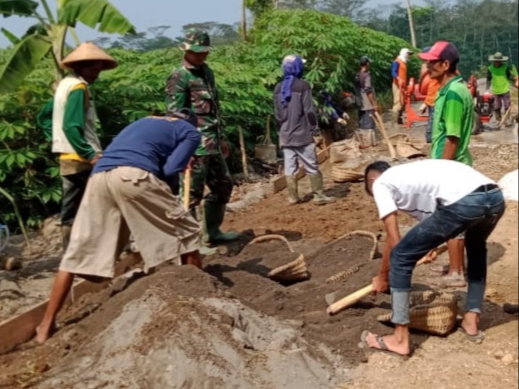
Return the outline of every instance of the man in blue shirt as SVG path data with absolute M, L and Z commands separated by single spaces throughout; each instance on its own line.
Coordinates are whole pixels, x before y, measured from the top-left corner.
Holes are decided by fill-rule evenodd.
M 200 242 L 200 225 L 184 207 L 179 197 L 174 195 L 171 189 L 179 173 L 185 170 L 201 140 L 201 134 L 194 125 L 197 116 L 187 111 L 174 113 L 172 117 L 147 117 L 130 124 L 115 138 L 95 165 L 73 226 L 69 245 L 61 262 L 42 323 L 37 328 L 37 341 L 44 342 L 50 337 L 54 329 L 55 317 L 69 292 L 75 275 L 92 280 L 109 279 L 114 277 L 114 265 L 132 234 L 144 261 L 144 272 L 165 262 L 174 260 L 201 268 L 202 264 L 199 252 Z

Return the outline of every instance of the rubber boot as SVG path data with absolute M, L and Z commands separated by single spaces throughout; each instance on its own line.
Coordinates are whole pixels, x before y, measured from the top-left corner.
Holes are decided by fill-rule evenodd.
M 286 176 L 287 187 L 289 200 L 289 204 L 292 205 L 298 204 L 300 200 L 298 196 L 298 185 L 297 178 L 294 176 Z
M 313 193 L 314 194 L 313 201 L 316 205 L 323 205 L 333 203 L 336 199 L 333 197 L 329 197 L 324 194 L 323 187 L 323 178 L 321 174 L 315 175 L 309 175 L 310 182 Z
M 206 201 L 204 204 L 204 219 L 205 229 L 204 243 L 206 244 L 223 243 L 232 241 L 238 239 L 241 235 L 240 233 L 233 231 L 224 233 L 220 229 L 225 216 L 226 204 L 215 203 Z
M 61 229 L 62 239 L 62 245 L 64 253 L 66 251 L 70 241 L 72 226 L 66 225 L 62 225 Z

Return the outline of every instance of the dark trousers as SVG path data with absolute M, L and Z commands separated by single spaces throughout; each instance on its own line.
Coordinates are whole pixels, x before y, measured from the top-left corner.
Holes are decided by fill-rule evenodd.
M 88 171 L 65 175 L 62 175 L 62 199 L 61 220 L 61 224 L 65 226 L 70 226 L 72 225 L 80 205 L 91 172 Z

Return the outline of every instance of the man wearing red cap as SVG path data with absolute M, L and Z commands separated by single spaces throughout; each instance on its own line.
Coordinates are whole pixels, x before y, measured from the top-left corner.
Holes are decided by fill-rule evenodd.
M 435 159 L 447 159 L 454 160 L 472 166 L 472 158 L 469 151 L 469 146 L 473 125 L 474 105 L 472 97 L 457 69 L 457 65 L 459 61 L 459 53 L 457 49 L 451 42 L 439 41 L 433 45 L 429 51 L 419 54 L 420 58 L 426 61 L 428 71 L 431 79 L 440 83 L 441 87 L 434 103 L 435 110 L 433 122 L 431 156 Z M 466 285 L 464 274 L 464 259 L 465 243 L 463 234 L 448 242 L 450 262 L 447 274 L 443 279 L 442 285 L 448 287 L 462 287 Z M 438 271 L 443 273 L 445 269 L 441 267 Z

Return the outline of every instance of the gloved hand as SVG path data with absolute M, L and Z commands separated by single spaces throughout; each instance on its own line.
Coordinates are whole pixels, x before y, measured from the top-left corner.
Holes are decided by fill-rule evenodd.
M 341 126 L 346 127 L 347 125 L 347 121 L 345 119 L 341 118 L 340 117 L 337 121 Z
M 347 121 L 351 119 L 350 118 L 349 115 L 345 112 L 342 114 L 342 118 Z

